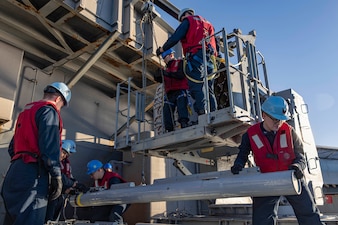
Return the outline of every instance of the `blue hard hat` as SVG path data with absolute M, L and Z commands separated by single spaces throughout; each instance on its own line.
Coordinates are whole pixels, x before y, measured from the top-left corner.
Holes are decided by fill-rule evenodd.
M 103 168 L 106 169 L 112 169 L 112 165 L 108 162 L 109 163 L 104 164 Z
M 65 107 L 66 106 L 68 106 L 71 99 L 71 92 L 67 85 L 62 82 L 55 82 L 51 84 L 46 86 L 46 88 L 44 90 L 45 93 L 53 93 L 53 89 L 60 93 L 63 99 Z
M 291 118 L 287 115 L 288 111 L 288 105 L 284 98 L 283 98 L 279 96 L 271 96 L 267 99 L 266 99 L 262 105 L 262 111 L 276 119 L 281 120 L 287 120 Z
M 74 141 L 72 140 L 63 140 L 62 143 L 62 149 L 66 151 L 68 154 L 75 153 L 76 151 L 76 145 Z
M 163 60 L 167 55 L 168 55 L 175 52 L 171 47 L 170 49 L 169 49 L 165 51 L 161 54 Z
M 87 174 L 89 175 L 95 172 L 101 168 L 102 168 L 103 165 L 101 161 L 97 160 L 91 160 L 91 161 L 87 163 Z

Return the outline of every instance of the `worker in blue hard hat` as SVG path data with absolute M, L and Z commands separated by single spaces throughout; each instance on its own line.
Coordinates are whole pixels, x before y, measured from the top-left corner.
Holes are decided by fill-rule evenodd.
M 71 195 L 77 192 L 86 192 L 90 189 L 83 184 L 79 182 L 73 177 L 69 158 L 72 154 L 76 153 L 76 143 L 72 140 L 63 140 L 61 150 L 60 156 L 60 160 L 62 180 L 62 194 L 57 199 L 48 201 L 47 211 L 45 220 L 46 224 L 49 221 L 55 221 L 59 219 L 61 214 L 62 208 L 65 204 L 64 203 L 67 198 Z
M 214 92 L 214 82 L 215 74 L 213 74 L 215 68 L 213 59 L 217 56 L 217 49 L 214 28 L 212 24 L 201 16 L 195 15 L 195 11 L 190 8 L 183 8 L 178 15 L 178 19 L 181 23 L 174 32 L 163 45 L 163 47 L 159 47 L 156 51 L 157 56 L 168 50 L 174 46 L 180 41 L 182 46 L 184 55 L 187 62 L 185 70 L 188 77 L 189 90 L 191 95 L 194 99 L 194 110 L 199 115 L 205 114 L 209 106 L 211 112 L 217 110 L 217 104 Z M 206 50 L 206 55 L 205 57 L 206 61 L 204 64 L 202 45 L 204 39 Z M 204 81 L 206 76 L 205 72 L 207 72 L 208 90 L 204 90 Z M 207 66 L 206 70 L 204 70 L 205 65 Z
M 173 49 L 169 49 L 161 54 L 162 58 L 166 64 L 165 68 L 161 70 L 160 76 L 157 77 L 160 79 L 154 79 L 157 81 L 162 82 L 163 80 L 165 92 L 163 109 L 164 125 L 166 131 L 169 132 L 174 130 L 175 124 L 175 111 L 177 107 L 178 121 L 180 124 L 181 128 L 188 127 L 189 117 L 189 110 L 188 112 L 189 104 L 188 81 L 184 74 L 183 67 L 183 59 L 176 59 L 174 55 L 175 51 Z
M 71 169 L 69 157 L 74 153 L 76 153 L 76 145 L 74 141 L 72 140 L 63 140 L 62 143 L 62 149 L 60 159 L 61 165 L 61 169 L 62 173 L 66 175 L 69 178 L 73 178 L 73 176 L 71 172 Z
M 262 113 L 263 121 L 252 126 L 243 134 L 241 143 L 239 147 L 239 152 L 233 166 L 231 168 L 232 174 L 239 174 L 242 169 L 248 161 L 248 155 L 252 152 L 256 166 L 259 167 L 262 173 L 290 170 L 294 170 L 294 174 L 301 184 L 301 191 L 300 195 L 290 195 L 285 197 L 293 208 L 299 224 L 306 225 L 319 225 L 321 224 L 319 211 L 314 202 L 313 197 L 306 182 L 303 177 L 304 175 L 303 171 L 306 167 L 306 160 L 304 156 L 304 152 L 302 140 L 298 136 L 293 128 L 285 121 L 290 119 L 288 105 L 284 98 L 277 96 L 271 96 L 266 99 L 262 105 Z M 280 200 L 280 196 L 270 196 L 266 197 L 253 197 L 253 210 L 252 225 L 274 225 L 277 221 L 277 211 Z
M 113 167 L 111 163 L 107 162 L 108 163 L 104 164 L 103 168 L 107 171 L 113 172 L 111 171 L 113 171 Z
M 11 157 L 11 163 L 4 180 L 1 193 L 6 207 L 6 220 L 5 224 L 31 224 L 40 225 L 44 224 L 48 199 L 53 200 L 60 196 L 62 189 L 61 172 L 59 160 L 60 160 L 62 121 L 60 111 L 63 106 L 68 106 L 71 98 L 71 92 L 67 85 L 61 82 L 55 82 L 46 86 L 44 90 L 44 94 L 41 100 L 27 104 L 23 110 L 19 115 L 16 123 L 15 132 L 8 150 Z
M 112 185 L 127 182 L 119 174 L 114 172 L 105 170 L 103 163 L 99 160 L 94 160 L 88 161 L 87 166 L 87 173 L 95 182 L 95 186 L 99 187 L 103 187 L 105 189 L 110 189 Z M 99 221 L 107 221 L 114 222 L 122 224 L 122 216 L 124 212 L 125 212 L 129 205 L 125 204 L 118 204 L 120 205 L 99 206 L 91 207 L 87 208 L 87 212 L 83 219 L 88 219 L 92 222 Z
M 91 176 L 91 178 L 97 181 L 97 186 L 103 187 L 107 189 L 109 189 L 112 184 L 121 183 L 125 183 L 126 181 L 117 173 L 110 171 L 105 170 L 104 165 L 107 169 L 109 166 L 107 167 L 107 164 L 103 165 L 101 161 L 97 160 L 91 160 L 87 165 L 87 174 Z
M 91 176 L 93 176 L 94 173 L 101 169 L 102 169 L 103 165 L 101 161 L 97 160 L 92 160 L 88 162 L 87 165 L 87 174 Z
M 84 184 L 80 183 L 74 178 L 72 174 L 72 170 L 69 158 L 72 154 L 76 153 L 76 145 L 74 141 L 72 140 L 63 140 L 62 143 L 62 148 L 60 160 L 61 169 L 63 185 L 63 193 L 68 194 L 73 190 L 75 190 L 81 192 L 86 192 L 88 189 Z

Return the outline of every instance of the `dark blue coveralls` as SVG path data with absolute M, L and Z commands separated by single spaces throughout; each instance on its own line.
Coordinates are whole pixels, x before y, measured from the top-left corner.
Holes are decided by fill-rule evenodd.
M 61 172 L 59 162 L 60 153 L 59 122 L 58 114 L 52 106 L 44 106 L 38 110 L 35 116 L 35 121 L 38 127 L 39 147 L 41 155 L 41 163 L 24 163 L 20 158 L 12 162 L 6 175 L 3 184 L 1 192 L 4 202 L 6 210 L 4 225 L 43 225 L 45 220 L 48 198 L 49 173 L 52 176 L 61 176 Z M 13 144 L 10 144 L 8 151 L 11 157 L 14 155 Z M 12 138 L 11 143 L 14 143 Z
M 188 58 L 186 72 L 189 76 L 195 80 L 200 81 L 198 82 L 194 81 L 190 79 L 188 79 L 189 86 L 189 90 L 192 96 L 195 100 L 194 106 L 194 110 L 198 113 L 198 115 L 204 114 L 206 102 L 206 97 L 205 99 L 203 89 L 204 84 L 203 79 L 204 81 L 204 77 L 203 68 L 204 68 L 202 50 L 200 50 Z M 215 111 L 217 106 L 216 100 L 214 92 L 214 78 L 208 80 L 208 85 L 209 93 L 207 93 L 209 96 L 210 112 Z M 214 69 L 214 66 L 210 58 L 210 55 L 207 55 L 207 68 L 208 74 L 212 73 Z
M 57 199 L 53 200 L 49 200 L 47 207 L 46 217 L 45 219 L 46 223 L 48 220 L 53 221 L 57 220 L 60 212 L 61 212 L 65 197 L 64 195 L 60 195 Z M 77 182 L 73 179 L 68 178 L 65 174 L 62 173 L 62 193 L 65 193 L 66 190 L 74 186 L 74 183 Z
M 189 90 L 191 95 L 195 101 L 194 105 L 194 109 L 199 115 L 204 114 L 205 110 L 206 99 L 204 95 L 203 88 L 204 83 L 203 83 L 203 79 L 204 75 L 202 72 L 204 67 L 203 62 L 202 50 L 200 50 L 191 56 L 186 56 L 188 61 L 186 68 L 186 72 L 190 77 L 194 79 L 202 82 L 195 82 L 188 79 L 189 86 Z M 184 39 L 189 29 L 189 21 L 185 18 L 180 24 L 172 35 L 164 44 L 162 48 L 164 52 L 177 44 L 180 40 Z M 215 111 L 217 107 L 216 99 L 214 93 L 214 79 L 208 80 L 209 91 L 208 96 L 209 94 L 210 112 Z M 214 66 L 211 60 L 209 55 L 207 53 L 207 68 L 209 74 L 214 70 Z
M 314 202 L 313 197 L 304 179 L 301 179 L 301 191 L 300 195 L 294 195 L 284 196 L 288 201 L 292 207 L 297 218 L 299 224 L 304 225 L 321 225 L 325 224 L 320 221 L 320 215 L 319 211 Z M 253 197 L 253 212 L 252 225 L 275 225 L 277 221 L 277 216 L 278 208 L 281 196 L 270 196 L 266 197 Z M 249 137 L 247 132 L 242 136 L 242 140 L 238 150 L 240 150 L 236 159 L 233 165 L 239 165 L 243 168 L 248 160 L 248 156 L 251 150 L 250 142 Z M 293 163 L 297 163 L 305 165 L 305 159 L 303 155 L 303 146 L 302 142 L 298 136 L 292 128 L 292 135 L 295 153 L 296 158 Z M 264 134 L 268 139 L 272 147 L 275 138 L 275 134 L 273 131 L 269 132 L 264 129 L 261 122 L 261 128 Z
M 157 82 L 163 82 L 164 84 L 165 90 L 163 110 L 163 118 L 165 130 L 169 132 L 174 130 L 174 120 L 175 122 L 174 113 L 177 106 L 178 120 L 182 128 L 188 127 L 189 117 L 188 104 L 190 103 L 188 89 L 188 83 L 183 70 L 183 60 L 178 60 L 173 58 L 168 61 L 166 69 L 161 70 L 160 76 L 156 76 L 154 77 Z
M 165 129 L 170 132 L 174 130 L 174 113 L 177 106 L 178 119 L 178 121 L 181 125 L 181 128 L 184 128 L 188 126 L 189 117 L 188 108 L 187 110 L 188 100 L 188 95 L 187 90 L 173 90 L 166 94 L 164 98 L 164 104 L 163 109 L 164 121 Z

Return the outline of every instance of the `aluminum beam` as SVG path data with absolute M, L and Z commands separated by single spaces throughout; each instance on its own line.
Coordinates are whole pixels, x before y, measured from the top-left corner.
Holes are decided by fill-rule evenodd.
M 78 195 L 71 198 L 70 202 L 72 206 L 77 207 L 97 206 L 130 203 L 143 203 L 165 201 L 200 200 L 233 197 L 243 197 L 250 196 L 254 197 L 267 196 L 290 195 L 299 194 L 301 190 L 299 181 L 295 177 L 292 171 L 286 171 L 270 173 L 266 173 L 252 172 L 252 170 L 245 169 L 238 175 L 232 175 L 229 171 L 213 172 L 202 174 L 197 174 L 174 178 L 155 180 L 153 185 L 139 186 L 130 186 L 126 187 L 126 184 L 118 185 L 112 185 L 112 189 Z

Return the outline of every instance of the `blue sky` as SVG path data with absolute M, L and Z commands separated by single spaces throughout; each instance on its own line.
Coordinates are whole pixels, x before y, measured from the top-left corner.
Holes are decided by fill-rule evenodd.
M 276 92 L 291 88 L 301 95 L 308 105 L 311 128 L 317 145 L 334 147 L 338 147 L 338 38 L 338 0 L 285 0 L 281 1 L 267 0 L 242 0 L 238 1 L 218 0 L 203 1 L 199 0 L 171 0 L 170 2 L 180 9 L 189 7 L 194 9 L 196 14 L 203 16 L 213 24 L 217 32 L 224 27 L 228 33 L 237 28 L 241 29 L 244 35 L 253 30 L 257 31 L 256 47 L 265 57 L 269 79 L 270 88 Z M 169 23 L 176 29 L 178 22 L 161 14 L 162 18 L 168 19 Z

